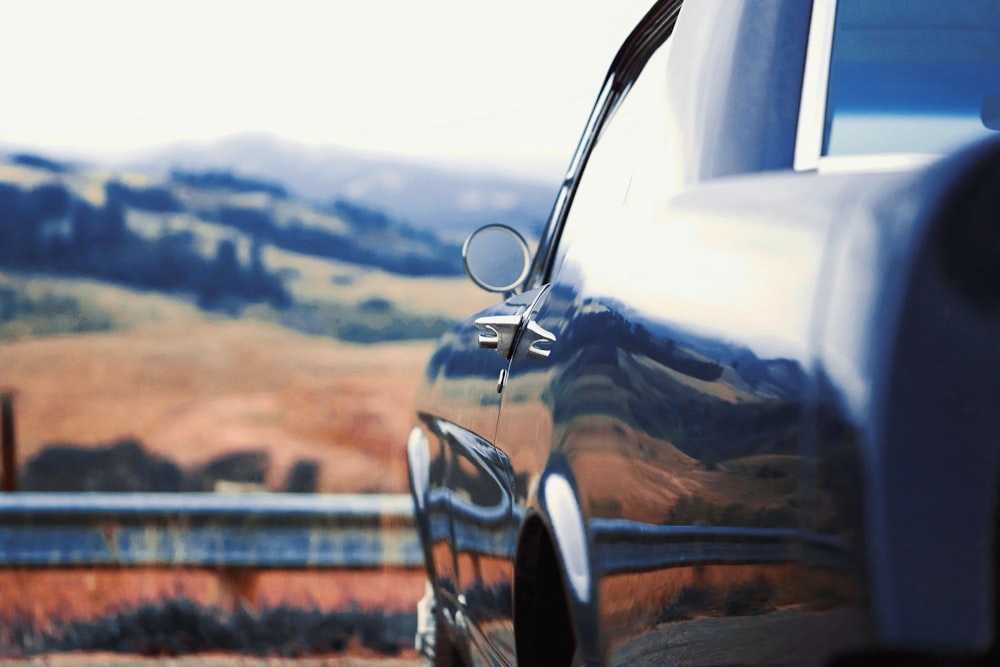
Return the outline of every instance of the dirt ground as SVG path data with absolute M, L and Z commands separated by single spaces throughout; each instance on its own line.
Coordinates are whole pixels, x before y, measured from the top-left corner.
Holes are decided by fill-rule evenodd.
M 209 667 L 216 664 L 222 667 L 417 667 L 422 664 L 415 654 L 405 657 L 389 658 L 361 655 L 337 656 L 297 659 L 265 658 L 211 654 L 169 658 L 148 658 L 136 656 L 102 653 L 86 654 L 54 654 L 23 660 L 0 660 L 0 667 L 102 667 L 106 666 L 123 667 L 130 665 L 142 667 Z
M 128 569 L 120 568 L 81 569 L 45 568 L 0 568 L 0 616 L 16 613 L 29 617 L 38 627 L 47 628 L 54 621 L 76 620 L 87 621 L 113 615 L 120 611 L 173 599 L 183 599 L 204 607 L 227 611 L 284 607 L 335 611 L 352 608 L 388 612 L 413 612 L 423 592 L 425 575 L 422 570 L 385 568 L 363 570 L 309 571 L 262 571 L 254 573 L 207 569 L 150 567 Z
M 300 334 L 262 322 L 189 320 L 144 325 L 125 332 L 22 340 L 0 344 L 0 385 L 15 392 L 19 462 L 23 463 L 54 442 L 98 447 L 125 438 L 137 438 L 148 451 L 186 467 L 202 465 L 216 457 L 239 452 L 264 451 L 270 460 L 265 485 L 272 490 L 282 489 L 291 466 L 302 460 L 319 464 L 318 491 L 330 493 L 407 493 L 404 446 L 413 421 L 413 403 L 423 367 L 432 349 L 432 342 L 356 345 Z
M 239 452 L 266 451 L 269 461 L 265 486 L 273 491 L 283 488 L 290 469 L 301 460 L 319 464 L 318 493 L 406 493 L 405 441 L 413 422 L 413 401 L 433 342 L 356 345 L 297 333 L 265 322 L 212 320 L 200 316 L 142 323 L 127 331 L 6 341 L 0 344 L 0 389 L 14 391 L 19 460 L 22 464 L 53 443 L 100 447 L 125 438 L 138 440 L 146 450 L 186 468 L 201 466 L 218 457 Z M 176 598 L 224 610 L 285 606 L 319 610 L 378 609 L 387 612 L 411 612 L 424 589 L 420 570 L 375 570 L 324 572 L 263 572 L 248 580 L 209 570 L 155 569 L 36 570 L 5 568 L 0 569 L 0 612 L 20 611 L 44 629 L 53 619 L 96 620 L 142 604 Z M 412 652 L 390 660 L 358 645 L 343 654 L 297 660 L 214 654 L 169 658 L 149 658 L 108 653 L 57 653 L 26 659 L 0 661 L 0 665 L 170 665 L 180 667 L 208 665 L 366 665 L 400 667 L 420 664 Z

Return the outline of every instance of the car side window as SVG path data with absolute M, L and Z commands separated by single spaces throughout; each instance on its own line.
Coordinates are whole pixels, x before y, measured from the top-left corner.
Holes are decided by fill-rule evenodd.
M 583 171 L 559 240 L 554 266 L 557 274 L 566 253 L 576 241 L 596 230 L 622 229 L 652 219 L 658 206 L 679 186 L 680 170 L 670 144 L 670 120 L 667 113 L 667 93 L 666 76 L 671 40 L 667 39 L 649 59 L 639 76 L 604 127 Z
M 887 153 L 917 153 L 940 154 L 969 141 L 990 136 L 996 129 L 989 115 L 990 99 L 1000 99 L 1000 4 L 993 0 L 968 0 L 946 3 L 929 0 L 838 0 L 829 77 L 824 155 L 857 155 Z

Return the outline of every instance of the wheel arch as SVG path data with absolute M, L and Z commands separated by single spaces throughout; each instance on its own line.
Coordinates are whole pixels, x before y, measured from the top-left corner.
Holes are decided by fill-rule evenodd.
M 576 486 L 567 462 L 559 456 L 554 456 L 538 484 L 538 490 L 520 530 L 514 565 L 514 613 L 515 639 L 518 661 L 520 666 L 569 664 L 575 654 L 590 661 L 597 660 L 601 652 L 596 579 L 590 542 Z

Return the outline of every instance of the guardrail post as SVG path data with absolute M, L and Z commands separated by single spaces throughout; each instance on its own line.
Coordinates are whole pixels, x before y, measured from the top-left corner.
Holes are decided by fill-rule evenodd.
M 2 466 L 3 472 L 2 487 L 4 492 L 11 492 L 16 491 L 17 482 L 16 453 L 16 444 L 14 422 L 14 391 L 7 390 L 0 393 L 0 446 L 2 446 Z
M 231 611 L 237 611 L 242 608 L 248 608 L 256 612 L 258 608 L 257 594 L 259 577 L 259 570 L 247 568 L 225 567 L 219 567 L 216 571 L 223 590 Z

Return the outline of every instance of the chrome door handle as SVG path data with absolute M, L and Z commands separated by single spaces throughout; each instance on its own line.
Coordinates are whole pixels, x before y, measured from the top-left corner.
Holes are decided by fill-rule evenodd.
M 495 349 L 502 357 L 509 359 L 512 353 L 517 334 L 522 322 L 522 317 L 518 315 L 508 316 L 487 316 L 476 319 L 474 323 L 477 327 L 486 331 L 478 334 L 478 344 L 480 348 Z
M 533 320 L 527 322 L 525 336 L 529 336 L 529 344 L 527 352 L 527 357 L 538 360 L 545 360 L 550 356 L 551 352 L 548 345 L 556 341 L 556 336 L 552 333 L 539 325 Z M 544 348 L 539 346 L 544 344 Z

